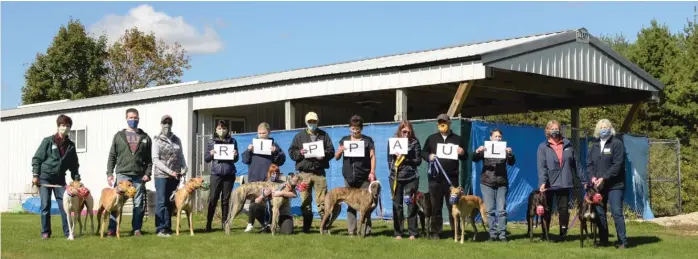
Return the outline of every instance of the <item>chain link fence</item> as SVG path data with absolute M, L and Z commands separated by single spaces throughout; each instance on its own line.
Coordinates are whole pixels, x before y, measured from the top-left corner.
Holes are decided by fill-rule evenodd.
M 656 139 L 649 139 L 648 181 L 650 206 L 653 212 L 656 217 L 677 215 L 682 213 L 681 182 L 680 159 L 680 143 L 678 140 Z

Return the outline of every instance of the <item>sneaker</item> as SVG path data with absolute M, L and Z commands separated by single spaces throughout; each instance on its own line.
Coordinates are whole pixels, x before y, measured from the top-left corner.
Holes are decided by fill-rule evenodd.
M 248 224 L 244 232 L 249 232 L 253 230 L 254 228 L 252 224 Z
M 172 236 L 164 231 L 160 231 L 162 232 L 159 232 L 157 236 L 160 237 L 170 237 Z
M 627 247 L 627 245 L 626 244 L 622 244 L 618 246 L 617 249 L 626 249 Z
M 135 230 L 137 231 L 134 231 L 133 235 L 136 236 L 142 236 L 142 234 L 140 230 Z
M 46 240 L 49 239 L 49 235 L 47 234 L 42 234 L 41 237 L 42 235 L 42 240 Z
M 259 232 L 260 233 L 270 233 L 271 231 L 271 229 L 269 225 L 267 225 L 263 227 Z
M 500 236 L 499 241 L 506 242 L 504 243 L 508 242 L 507 238 L 505 237 L 501 237 Z
M 107 236 L 109 237 L 113 237 L 116 236 L 115 231 L 110 230 L 107 232 Z

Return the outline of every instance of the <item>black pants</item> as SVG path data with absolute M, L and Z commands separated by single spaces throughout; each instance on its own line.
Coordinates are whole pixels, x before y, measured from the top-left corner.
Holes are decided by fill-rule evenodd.
M 398 181 L 395 189 L 395 193 L 393 199 L 394 236 L 402 236 L 404 231 L 404 222 L 405 218 L 403 210 L 404 196 L 410 196 L 414 198 L 413 194 L 418 191 L 419 179 L 415 178 L 416 179 L 405 181 Z M 419 234 L 417 220 L 417 208 L 414 202 L 407 205 L 408 209 L 408 215 L 407 217 L 409 236 L 416 236 Z M 394 180 L 391 179 L 390 184 L 391 192 Z
M 452 207 L 449 203 L 451 185 L 447 182 L 443 175 L 439 175 L 435 178 L 429 177 L 429 187 L 432 209 L 431 230 L 433 235 L 437 235 L 441 233 L 443 228 L 443 221 L 442 210 L 445 201 L 448 212 L 449 220 L 452 230 L 456 223 L 451 215 Z M 458 176 L 449 176 L 451 183 L 458 184 Z
M 546 190 L 545 192 L 547 203 L 548 208 L 553 208 L 554 200 L 556 200 L 557 210 L 559 216 L 560 234 L 561 236 L 567 234 L 567 228 L 569 221 L 569 193 L 569 189 L 559 189 L 557 190 Z M 547 225 L 550 226 L 551 216 L 552 212 L 547 214 L 545 218 Z
M 221 199 L 222 223 L 224 224 L 228 217 L 230 197 L 235 179 L 235 175 L 227 175 L 223 176 L 217 175 L 210 175 L 210 187 L 207 220 L 206 229 L 210 231 L 213 218 L 215 214 L 216 208 L 219 198 Z
M 271 221 L 271 215 L 267 215 L 267 206 L 265 200 L 261 203 L 256 203 L 252 201 L 249 206 L 249 216 L 251 219 L 250 224 L 253 224 L 255 219 L 259 222 L 262 227 L 263 227 L 267 224 L 270 219 Z
M 256 219 L 260 222 L 265 222 L 265 217 L 267 217 L 267 221 L 271 221 L 271 215 L 265 215 L 267 211 L 265 203 L 254 203 L 254 202 L 250 204 L 249 210 L 252 217 Z M 279 215 L 279 225 L 280 229 L 279 233 L 284 234 L 293 234 L 293 218 L 289 215 Z M 270 222 L 269 223 L 271 226 Z

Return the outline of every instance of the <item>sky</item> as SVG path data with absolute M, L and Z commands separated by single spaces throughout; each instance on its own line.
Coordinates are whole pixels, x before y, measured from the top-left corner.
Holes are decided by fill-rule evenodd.
M 182 81 L 211 81 L 287 70 L 468 43 L 559 31 L 584 27 L 593 35 L 622 34 L 632 41 L 643 27 L 648 27 L 652 18 L 668 26 L 672 32 L 682 31 L 688 19 L 693 19 L 695 3 L 687 2 L 387 2 L 2 2 L 0 6 L 1 106 L 3 110 L 13 108 L 21 104 L 21 89 L 24 84 L 24 74 L 38 53 L 45 53 L 59 27 L 66 24 L 71 17 L 79 20 L 95 35 L 106 35 L 112 42 L 125 30 L 134 26 L 153 32 L 167 42 L 179 42 L 189 51 L 191 68 L 184 73 Z

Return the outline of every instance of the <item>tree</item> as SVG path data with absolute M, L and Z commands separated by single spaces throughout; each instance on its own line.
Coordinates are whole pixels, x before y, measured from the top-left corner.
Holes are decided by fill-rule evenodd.
M 28 104 L 65 99 L 78 99 L 99 96 L 107 94 L 107 85 L 104 79 L 107 69 L 105 65 L 107 41 L 105 37 L 93 38 L 88 36 L 84 26 L 79 21 L 71 18 L 66 27 L 62 25 L 45 54 L 37 53 L 35 60 L 25 73 L 25 85 L 22 89 L 22 104 Z
M 153 33 L 147 34 L 138 30 L 136 27 L 126 31 L 124 35 L 117 41 L 113 44 L 109 50 L 109 58 L 107 64 L 109 71 L 107 77 L 110 93 L 114 94 L 129 92 L 133 90 L 152 86 L 176 83 L 181 82 L 180 78 L 183 74 L 184 69 L 190 69 L 189 58 L 180 44 L 176 43 L 169 45 L 161 40 L 157 40 Z

